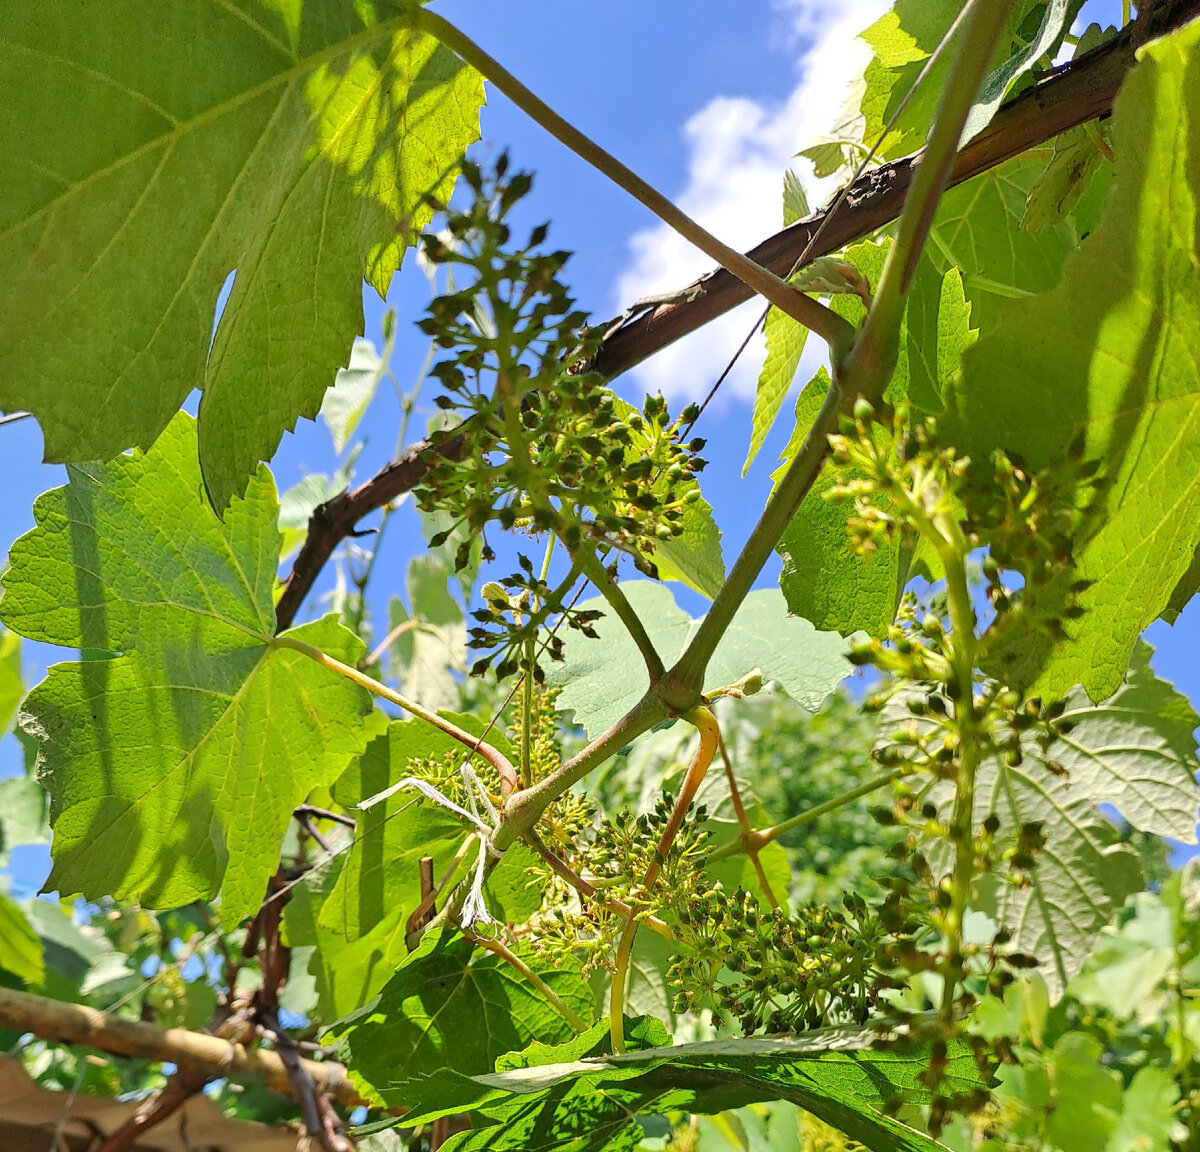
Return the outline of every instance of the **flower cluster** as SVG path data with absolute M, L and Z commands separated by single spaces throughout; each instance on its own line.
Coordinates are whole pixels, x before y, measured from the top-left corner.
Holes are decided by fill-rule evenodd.
M 431 370 L 444 389 L 436 403 L 456 418 L 430 436 L 438 457 L 414 495 L 422 511 L 443 513 L 470 530 L 457 561 L 465 567 L 472 538 L 483 537 L 483 558 L 495 559 L 485 537 L 489 525 L 536 535 L 552 533 L 564 542 L 573 560 L 604 548 L 629 553 L 642 571 L 653 576 L 655 545 L 682 533 L 686 509 L 701 498 L 695 477 L 703 469 L 702 440 L 682 441 L 682 432 L 697 414 L 692 406 L 672 421 L 662 396 L 649 396 L 641 412 L 618 399 L 588 365 L 600 342 L 559 277 L 569 253 L 541 251 L 548 229 L 536 226 L 524 246 L 512 248 L 508 214 L 532 184 L 528 174 L 508 175 L 504 156 L 489 177 L 468 161 L 463 174 L 474 195 L 465 209 L 444 206 L 445 233 L 424 238 L 423 251 L 429 261 L 466 280 L 433 300 L 420 326 L 446 354 Z M 471 643 L 490 652 L 476 667 L 477 672 L 496 660 L 512 671 L 512 654 L 520 645 L 511 616 L 488 619 Z M 517 579 L 518 588 L 535 593 L 522 606 L 520 630 L 534 633 L 562 610 L 562 599 L 543 585 L 535 589 Z

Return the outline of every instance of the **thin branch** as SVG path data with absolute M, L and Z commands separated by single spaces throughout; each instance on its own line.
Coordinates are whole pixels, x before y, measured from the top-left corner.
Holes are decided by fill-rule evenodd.
M 501 941 L 478 935 L 472 932 L 466 932 L 467 937 L 475 944 L 502 958 L 527 980 L 544 1000 L 577 1034 L 587 1030 L 588 1025 L 545 982 L 524 960 L 505 946 Z
M 951 187 L 967 181 L 1083 123 L 1107 114 L 1141 43 L 1175 30 L 1200 14 L 1200 0 L 1160 0 L 1148 13 L 1146 29 L 1131 25 L 1109 41 L 1067 64 L 1001 107 L 988 126 L 960 151 L 950 178 Z M 275 609 L 280 631 L 290 627 L 303 600 L 340 542 L 352 535 L 359 521 L 421 483 L 438 459 L 459 460 L 466 444 L 463 436 L 453 435 L 418 441 L 360 487 L 340 494 L 313 511 L 304 542 Z M 684 288 L 633 303 L 623 315 L 603 325 L 605 334 L 592 367 L 611 380 L 754 296 L 738 278 L 719 267 Z M 827 255 L 893 222 L 900 215 L 919 154 L 880 166 L 852 183 L 836 211 L 822 210 L 764 240 L 745 255 L 782 278 L 808 248 L 813 259 Z
M 755 846 L 760 848 L 773 841 L 792 829 L 811 823 L 826 814 L 874 792 L 904 775 L 903 770 L 895 770 L 870 780 L 859 786 L 767 829 L 755 832 L 752 838 Z M 708 858 L 714 861 L 730 857 L 743 850 L 741 841 L 734 841 L 713 851 Z
M 759 841 L 757 834 L 746 813 L 734 772 L 732 762 L 723 736 L 718 729 L 718 745 L 722 758 L 735 814 L 741 833 L 739 842 L 749 856 L 761 889 L 773 909 L 781 904 L 773 892 L 759 856 L 760 849 L 766 841 Z
M 447 20 L 424 7 L 415 12 L 415 26 L 435 37 L 473 67 L 540 126 L 645 206 L 674 230 L 729 271 L 747 286 L 828 342 L 833 349 L 845 347 L 853 337 L 853 329 L 846 320 L 741 253 L 723 243 L 678 209 L 672 202 L 548 106 L 497 61 Z
M 1135 36 L 1136 24 L 1127 27 L 1113 39 L 1055 70 L 1054 75 L 1031 87 L 1001 107 L 987 127 L 961 150 L 950 178 L 951 187 L 963 183 L 1083 123 L 1108 114 L 1120 85 L 1136 60 L 1136 49 L 1146 41 L 1166 34 L 1200 15 L 1200 0 L 1159 0 L 1148 13 L 1147 28 Z M 746 254 L 751 260 L 785 277 L 810 244 L 812 259 L 830 254 L 894 221 L 899 216 L 921 153 L 874 168 L 853 183 L 837 210 L 823 209 L 768 238 Z M 634 303 L 625 314 L 606 325 L 604 340 L 592 366 L 610 380 L 754 296 L 736 277 L 718 267 L 686 287 Z
M 0 1024 L 19 1033 L 28 1032 L 48 1040 L 94 1048 L 115 1055 L 166 1062 L 207 1071 L 214 1077 L 261 1083 L 275 1091 L 291 1095 L 290 1083 L 285 1067 L 277 1054 L 261 1049 L 249 1049 L 225 1039 L 177 1028 L 166 1029 L 144 1022 L 111 1015 L 89 1007 L 0 987 Z M 347 1108 L 372 1105 L 358 1094 L 340 1063 L 304 1061 L 308 1071 L 336 1103 Z
M 585 576 L 589 578 L 616 614 L 637 646 L 645 662 L 651 685 L 658 681 L 665 672 L 664 664 L 641 620 L 616 581 L 585 543 L 578 556 L 572 553 L 572 558 Z
M 289 636 L 276 636 L 273 644 L 299 652 L 326 668 L 365 688 L 370 693 L 394 704 L 441 731 L 467 748 L 483 757 L 500 775 L 502 794 L 518 786 L 517 773 L 509 761 L 498 749 L 467 732 L 451 721 L 435 714 L 357 669 L 347 665 L 317 648 Z

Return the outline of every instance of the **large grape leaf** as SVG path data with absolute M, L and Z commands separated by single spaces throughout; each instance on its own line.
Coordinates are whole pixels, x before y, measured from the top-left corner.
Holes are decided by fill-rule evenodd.
M 441 1115 L 469 1112 L 478 1117 L 476 1129 L 455 1136 L 445 1147 L 456 1152 L 470 1150 L 565 1152 L 636 1148 L 645 1134 L 635 1116 L 673 1112 L 714 1113 L 766 1100 L 791 1100 L 875 1152 L 933 1152 L 943 1145 L 877 1110 L 894 1097 L 916 1104 L 929 1098 L 918 1079 L 930 1060 L 928 1050 L 882 1045 L 879 1031 L 829 1028 L 795 1037 L 724 1039 L 670 1047 L 640 1048 L 615 1057 L 608 1046 L 607 1025 L 600 1025 L 558 1050 L 539 1048 L 503 1062 L 495 1073 L 470 1076 L 445 1068 L 414 1087 L 416 1110 L 403 1123 L 427 1122 Z M 949 1090 L 969 1092 L 981 1086 L 980 1072 L 963 1046 L 955 1042 L 948 1054 L 946 1073 Z
M 384 295 L 404 250 L 431 215 L 421 197 L 449 194 L 463 149 L 478 136 L 481 77 L 430 37 L 412 31 L 416 2 L 163 0 L 138 5 L 17 0 L 7 5 L 0 40 L 0 153 L 7 158 L 0 226 L 0 409 L 31 409 L 44 431 L 47 460 L 107 459 L 129 446 L 149 447 L 193 388 L 201 388 L 201 467 L 210 496 L 222 509 L 300 416 L 312 417 L 363 327 L 362 280 Z M 214 309 L 224 281 L 237 272 L 214 339 Z
M 854 502 L 848 498 L 829 499 L 828 492 L 847 477 L 828 464 L 814 483 L 776 546 L 782 561 L 780 584 L 790 612 L 812 622 L 818 628 L 848 634 L 861 630 L 880 637 L 893 621 L 897 603 L 918 559 L 912 541 L 898 538 L 884 541 L 870 558 L 851 553 L 846 527 Z M 970 308 L 956 267 L 940 274 L 928 260 L 922 260 L 914 277 L 900 333 L 897 361 L 885 398 L 893 405 L 906 401 L 919 411 L 940 412 L 943 394 L 960 367 L 962 353 L 974 338 Z M 797 397 L 795 429 L 774 476 L 778 483 L 814 422 L 831 384 L 823 368 Z M 887 240 L 880 244 L 865 242 L 848 249 L 846 255 L 872 283 L 877 285 L 890 245 Z M 833 299 L 831 307 L 856 325 L 862 319 L 864 306 L 856 297 L 842 296 Z M 876 425 L 876 441 L 883 446 L 890 436 Z
M 1130 894 L 1143 886 L 1136 855 L 1115 841 L 1115 829 L 1101 816 L 1100 805 L 1114 805 L 1131 825 L 1144 831 L 1195 844 L 1197 808 L 1200 801 L 1195 775 L 1199 768 L 1194 734 L 1200 720 L 1186 699 L 1150 670 L 1150 647 L 1142 643 L 1136 651 L 1125 685 L 1105 703 L 1093 706 L 1081 687 L 1068 694 L 1062 720 L 1071 730 L 1050 747 L 1049 756 L 1063 767 L 1063 775 L 1048 771 L 1031 739 L 1019 766 L 993 759 L 980 766 L 976 784 L 975 817 L 977 826 L 992 812 L 999 818 L 997 853 L 1012 847 L 1021 824 L 1038 824 L 1047 842 L 1034 859 L 1027 888 L 1008 884 L 1001 876 L 985 877 L 980 886 L 978 906 L 1013 932 L 1013 948 L 1037 957 L 1051 996 L 1056 1000 L 1090 953 L 1098 936 Z M 948 785 L 935 788 L 932 798 L 947 811 L 952 798 Z M 889 703 L 887 717 L 905 716 L 902 698 Z
M 180 413 L 149 452 L 121 456 L 110 463 L 70 466 L 68 485 L 43 494 L 34 505 L 36 527 L 13 545 L 0 613 L 8 627 L 28 638 L 83 650 L 83 660 L 55 665 L 26 699 L 22 724 L 40 739 L 37 774 L 51 796 L 54 867 L 48 887 L 96 898 L 107 895 L 170 908 L 222 892 L 224 918 L 231 923 L 260 903 L 293 808 L 316 786 L 332 783 L 375 730 L 370 700 L 364 690 L 275 641 L 272 597 L 279 552 L 275 488 L 264 466 L 222 521 L 203 498 L 193 418 Z M 286 633 L 353 664 L 363 650 L 357 638 L 329 617 Z
M 765 680 L 772 680 L 804 707 L 814 711 L 851 669 L 844 658 L 845 642 L 835 633 L 819 633 L 805 620 L 787 617 L 781 593 L 768 588 L 749 593 L 711 658 L 705 677 L 706 691 L 733 684 L 758 668 Z M 633 640 L 600 597 L 579 606 L 606 614 L 594 623 L 598 641 L 574 633 L 565 639 L 564 660 L 546 668 L 546 681 L 561 688 L 558 708 L 574 711 L 575 721 L 592 737 L 598 736 L 636 704 L 648 687 L 641 656 Z M 629 581 L 621 586 L 668 668 L 680 656 L 700 623 L 677 606 L 668 589 L 649 581 Z
M 500 1056 L 536 1041 L 552 1045 L 569 1039 L 573 1030 L 509 962 L 448 929 L 427 932 L 372 1003 L 340 1023 L 327 1034 L 327 1042 L 334 1042 L 354 1081 L 365 1094 L 390 1106 L 413 1104 L 412 1080 L 451 1066 L 468 1076 L 492 1070 Z M 575 961 L 549 963 L 526 954 L 524 960 L 575 1013 L 589 1022 L 595 1015 L 594 998 Z
M 1073 547 L 1071 569 L 1041 597 L 1048 611 L 1063 607 L 1070 581 L 1093 581 L 1079 599 L 1085 615 L 1067 626 L 1069 638 L 1058 643 L 1037 623 L 1003 652 L 1005 674 L 1056 695 L 1081 682 L 1095 700 L 1117 689 L 1139 633 L 1168 606 L 1200 543 L 1200 370 L 1200 262 L 1197 251 L 1195 189 L 1200 187 L 1200 29 L 1194 24 L 1143 49 L 1116 102 L 1112 128 L 1119 168 L 1100 223 L 1067 264 L 1058 287 L 1033 299 L 1011 303 L 994 328 L 965 356 L 962 382 L 951 392 L 958 444 L 977 459 L 1000 447 L 1038 469 L 1064 458 L 1073 441 L 1081 440 L 1087 459 L 1099 461 L 1108 488 L 1094 504 L 1091 525 Z

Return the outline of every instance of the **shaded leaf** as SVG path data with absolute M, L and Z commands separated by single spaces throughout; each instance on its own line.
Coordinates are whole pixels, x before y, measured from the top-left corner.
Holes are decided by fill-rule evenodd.
M 0 609 L 8 626 L 32 639 L 87 650 L 98 658 L 54 665 L 26 700 L 22 724 L 39 738 L 38 779 L 51 795 L 54 869 L 47 885 L 67 893 L 124 898 L 159 907 L 175 907 L 222 892 L 222 913 L 228 923 L 259 906 L 294 808 L 316 786 L 330 783 L 372 735 L 371 700 L 363 690 L 275 641 L 272 597 L 279 549 L 275 487 L 264 467 L 222 522 L 203 499 L 193 419 L 181 413 L 150 452 L 122 456 L 109 463 L 69 467 L 70 484 L 42 495 L 35 504 L 36 528 L 14 544 Z M 287 633 L 353 664 L 363 645 L 331 617 Z
M 895 1095 L 916 1103 L 927 1098 L 917 1079 L 929 1060 L 926 1051 L 879 1046 L 879 1032 L 829 1029 L 794 1037 L 731 1039 L 630 1051 L 620 1056 L 608 1055 L 607 1037 L 596 1028 L 551 1063 L 556 1053 L 539 1051 L 537 1063 L 487 1075 L 468 1076 L 444 1069 L 416 1086 L 417 1110 L 405 1123 L 426 1122 L 440 1115 L 469 1111 L 479 1116 L 478 1128 L 454 1137 L 445 1147 L 454 1150 L 479 1149 L 589 1152 L 594 1149 L 637 1147 L 643 1133 L 634 1116 L 681 1111 L 713 1113 L 759 1101 L 786 1100 L 801 1106 L 875 1152 L 931 1152 L 942 1145 L 876 1110 Z M 973 1059 L 958 1045 L 950 1051 L 946 1079 L 958 1089 L 969 1091 L 981 1082 Z M 588 1039 L 592 1044 L 584 1056 L 575 1055 Z
M 813 711 L 851 669 L 843 657 L 844 643 L 837 634 L 816 632 L 807 621 L 786 617 L 782 596 L 775 590 L 763 590 L 749 593 L 717 648 L 705 676 L 705 691 L 734 684 L 757 668 L 765 680 L 774 680 L 797 701 Z M 649 682 L 637 647 L 601 597 L 582 603 L 579 608 L 605 613 L 594 625 L 600 640 L 592 640 L 574 633 L 566 637 L 564 661 L 547 667 L 547 682 L 562 688 L 557 707 L 575 712 L 575 720 L 594 738 L 627 712 L 645 692 Z M 627 581 L 621 585 L 668 668 L 678 658 L 700 625 L 677 606 L 668 589 L 649 581 Z
M 370 340 L 362 338 L 355 340 L 351 352 L 348 366 L 339 370 L 332 386 L 325 394 L 319 411 L 330 432 L 335 452 L 340 455 L 345 449 L 375 395 L 379 383 L 387 369 L 394 341 L 395 315 L 389 311 L 384 318 L 385 343 L 381 354 Z
M 1073 211 L 1102 162 L 1103 158 L 1096 144 L 1083 127 L 1078 127 L 1055 138 L 1053 156 L 1029 192 L 1020 227 L 1028 232 L 1038 232 L 1047 227 L 1058 223 Z
M 404 628 L 388 648 L 388 671 L 398 681 L 404 694 L 432 711 L 456 707 L 460 696 L 459 684 L 454 675 L 466 671 L 466 626 L 462 609 L 449 591 L 447 582 L 453 578 L 451 568 L 438 555 L 424 554 L 410 560 L 406 573 L 406 583 L 411 613 L 397 596 L 389 604 L 389 632 Z
M 433 856 L 435 874 L 440 875 L 471 828 L 461 819 L 410 790 L 403 790 L 365 811 L 356 811 L 357 802 L 379 793 L 410 773 L 414 761 L 446 760 L 449 775 L 466 756 L 463 747 L 447 735 L 420 720 L 392 722 L 385 733 L 375 738 L 332 787 L 336 803 L 354 812 L 359 821 L 356 840 L 319 915 L 318 925 L 354 942 L 397 914 L 407 918 L 420 901 L 418 862 L 422 856 Z M 481 732 L 483 724 L 476 722 L 469 727 Z
M 31 409 L 39 419 L 49 460 L 91 460 L 152 443 L 193 388 L 202 388 L 200 450 L 207 489 L 219 508 L 228 504 L 299 416 L 313 416 L 363 324 L 362 280 L 384 295 L 405 247 L 430 217 L 423 195 L 449 196 L 463 149 L 477 138 L 481 77 L 433 39 L 412 31 L 412 0 L 378 9 L 345 1 L 246 8 L 210 0 L 160 0 L 149 8 L 70 2 L 51 7 L 23 0 L 6 8 L 0 79 L 6 98 L 0 145 L 11 169 L 0 219 L 0 409 Z M 226 276 L 237 273 L 214 338 L 213 310 Z
M 33 985 L 41 985 L 43 978 L 43 949 L 42 942 L 19 905 L 3 892 L 0 892 L 0 968 Z
M 570 1038 L 572 1030 L 511 965 L 494 954 L 477 948 L 466 938 L 449 930 L 429 931 L 380 992 L 376 1001 L 342 1022 L 328 1033 L 359 1088 L 390 1107 L 413 1102 L 413 1080 L 451 1065 L 465 1077 L 492 1069 L 500 1056 L 535 1040 L 552 1045 Z M 595 1013 L 592 994 L 574 962 L 560 963 L 555 971 L 533 956 L 524 957 L 533 969 L 578 1015 L 590 1020 Z
M 47 796 L 36 780 L 25 776 L 0 780 L 0 866 L 6 864 L 9 851 L 15 846 L 50 843 L 50 831 L 47 819 Z
M 407 955 L 405 935 L 406 910 L 398 907 L 367 932 L 350 942 L 338 932 L 319 923 L 320 907 L 336 882 L 341 864 L 341 857 L 324 868 L 310 872 L 293 890 L 284 914 L 285 941 L 289 946 L 308 949 L 307 974 L 316 986 L 318 1018 L 326 1021 L 340 1019 L 362 1006 L 375 996 Z

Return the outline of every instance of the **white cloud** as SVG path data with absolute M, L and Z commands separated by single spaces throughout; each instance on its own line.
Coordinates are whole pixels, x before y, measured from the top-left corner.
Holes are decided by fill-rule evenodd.
M 771 104 L 737 96 L 717 96 L 687 121 L 681 130 L 689 152 L 687 181 L 675 199 L 680 208 L 725 242 L 744 251 L 780 227 L 782 176 L 796 152 L 837 123 L 850 83 L 864 68 L 870 53 L 856 36 L 888 7 L 888 0 L 776 0 L 778 45 L 799 54 L 795 87 L 784 100 Z M 699 398 L 705 395 L 762 310 L 760 301 L 751 301 L 663 351 L 634 370 L 638 387 L 678 398 Z M 629 262 L 615 285 L 615 306 L 621 309 L 639 297 L 680 288 L 712 268 L 712 261 L 667 227 L 660 224 L 638 232 L 629 240 Z M 756 338 L 721 391 L 727 398 L 752 396 L 763 353 L 761 338 Z M 811 340 L 801 370 L 800 379 L 822 359 L 820 341 Z M 832 189 L 815 187 L 805 162 L 796 162 L 814 203 Z

